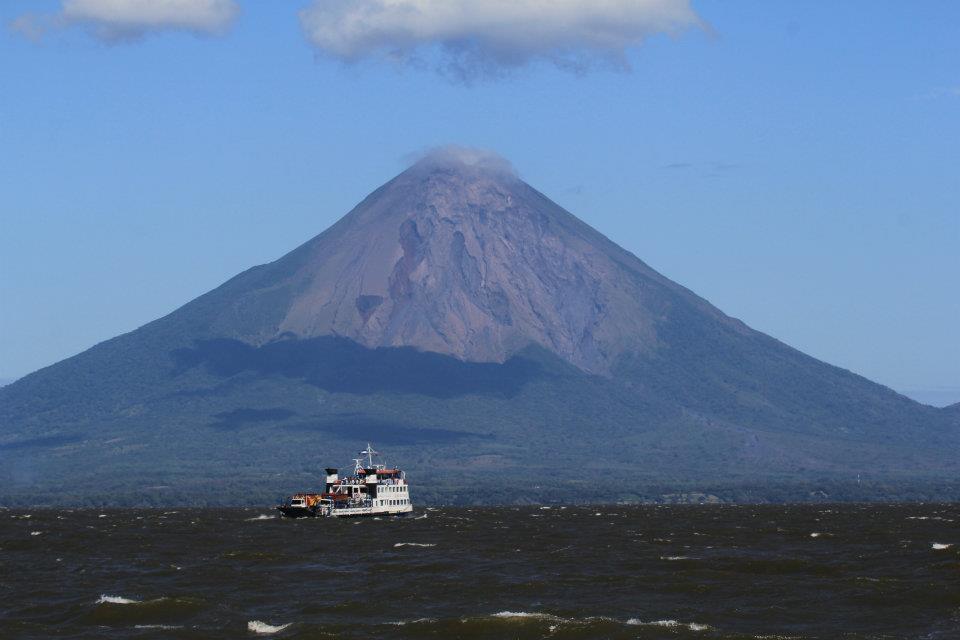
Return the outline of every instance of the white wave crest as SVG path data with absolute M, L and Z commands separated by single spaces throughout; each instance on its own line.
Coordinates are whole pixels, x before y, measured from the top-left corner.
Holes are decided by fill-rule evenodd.
M 261 514 L 255 517 L 244 519 L 247 521 L 256 521 L 271 520 L 275 519 L 275 516 L 265 514 Z
M 816 538 L 821 536 L 822 534 L 818 532 L 814 532 L 810 533 L 810 535 L 811 538 Z
M 427 543 L 405 542 L 400 542 L 393 545 L 396 548 L 407 546 L 416 547 L 434 547 L 437 545 L 434 543 Z
M 32 536 L 37 536 L 42 534 L 42 531 L 31 531 L 30 534 Z
M 102 594 L 95 604 L 102 604 L 106 603 L 113 604 L 134 604 L 139 602 L 139 601 L 118 596 L 114 596 Z
M 685 623 L 670 619 L 668 619 L 645 622 L 635 618 L 632 618 L 626 621 L 626 625 L 643 626 L 652 626 L 672 628 L 684 627 L 692 631 L 705 631 L 710 629 L 709 625 L 694 622 L 690 623 Z
M 493 616 L 491 617 L 505 619 L 526 618 L 549 621 L 560 622 L 566 621 L 564 619 L 550 614 L 537 612 L 522 612 L 502 611 L 491 615 Z
M 932 545 L 932 549 L 937 550 L 945 550 L 950 548 L 954 545 L 946 543 L 945 543 L 933 543 Z
M 660 560 L 671 561 L 689 560 L 690 558 L 686 556 L 660 556 Z
M 272 625 L 256 620 L 248 621 L 247 626 L 248 631 L 259 634 L 272 634 L 277 633 L 289 627 L 292 623 L 288 623 L 281 625 Z

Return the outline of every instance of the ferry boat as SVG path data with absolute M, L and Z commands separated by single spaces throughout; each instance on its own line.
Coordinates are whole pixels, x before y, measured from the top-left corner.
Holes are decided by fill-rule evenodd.
M 345 517 L 402 516 L 413 511 L 407 480 L 404 472 L 397 468 L 389 468 L 383 464 L 375 464 L 373 458 L 380 455 L 368 442 L 366 449 L 358 454 L 367 457 L 354 459 L 354 470 L 352 475 L 340 478 L 336 468 L 326 468 L 325 490 L 321 493 L 296 493 L 276 507 L 284 517 L 294 518 L 307 517 Z

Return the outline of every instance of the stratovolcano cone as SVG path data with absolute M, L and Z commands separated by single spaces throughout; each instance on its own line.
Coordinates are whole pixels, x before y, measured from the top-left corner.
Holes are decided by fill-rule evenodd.
M 676 306 L 678 299 L 729 329 L 744 328 L 687 291 L 670 282 L 516 177 L 510 170 L 492 159 L 447 152 L 425 158 L 377 191 L 325 233 L 280 260 L 257 273 L 212 320 L 217 331 L 256 345 L 285 336 L 301 339 L 328 336 L 345 337 L 369 348 L 406 346 L 474 362 L 502 362 L 531 344 L 543 347 L 585 371 L 606 374 L 624 353 L 647 352 L 657 347 L 658 326 Z M 246 309 L 263 309 L 262 321 L 251 325 Z
M 481 477 L 488 496 L 539 476 L 541 467 L 601 471 L 615 449 L 621 477 L 618 496 L 647 497 L 671 487 L 751 492 L 803 490 L 816 479 L 842 484 L 859 470 L 921 484 L 957 476 L 959 438 L 953 419 L 853 374 L 824 364 L 746 326 L 660 274 L 522 181 L 498 158 L 461 149 L 431 154 L 371 194 L 331 228 L 273 263 L 250 269 L 165 317 L 0 389 L 0 451 L 17 451 L 17 462 L 0 458 L 0 471 L 8 500 L 61 500 L 66 484 L 80 496 L 149 497 L 155 501 L 251 501 L 282 487 L 283 481 L 311 470 L 315 459 L 343 457 L 368 438 L 392 446 L 420 476 L 436 476 L 435 497 L 460 496 Z M 569 477 L 537 490 L 556 499 L 608 499 L 571 493 Z

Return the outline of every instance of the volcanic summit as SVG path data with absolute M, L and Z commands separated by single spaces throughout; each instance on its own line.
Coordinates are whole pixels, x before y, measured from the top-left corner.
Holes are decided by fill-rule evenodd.
M 624 353 L 644 353 L 656 348 L 658 326 L 681 301 L 727 329 L 739 331 L 741 326 L 681 287 L 674 284 L 536 191 L 495 158 L 446 151 L 426 157 L 372 194 L 333 227 L 285 257 L 245 277 L 248 281 L 210 321 L 217 331 L 257 345 L 283 337 L 308 338 L 328 335 L 348 338 L 368 348 L 405 346 L 476 362 L 502 362 L 530 344 L 539 345 L 589 373 L 607 373 Z M 246 323 L 244 309 L 269 309 L 270 322 Z

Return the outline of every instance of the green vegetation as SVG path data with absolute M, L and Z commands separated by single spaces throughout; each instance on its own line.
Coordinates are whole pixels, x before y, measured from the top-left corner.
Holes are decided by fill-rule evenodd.
M 703 352 L 689 335 L 680 353 L 663 352 L 659 359 L 624 360 L 613 378 L 585 375 L 543 350 L 531 349 L 503 365 L 477 365 L 406 349 L 366 350 L 339 340 L 290 341 L 257 349 L 227 341 L 181 345 L 148 326 L 149 350 L 131 333 L 0 390 L 4 440 L 0 441 L 0 503 L 9 505 L 206 504 L 268 504 L 293 491 L 317 486 L 324 465 L 346 465 L 368 438 L 409 471 L 420 501 L 431 504 L 632 502 L 699 501 L 697 493 L 724 501 L 773 502 L 790 501 L 959 500 L 957 430 L 948 414 L 921 406 L 867 381 L 783 348 L 790 366 L 778 369 L 748 343 L 731 345 L 737 356 Z M 148 359 L 161 347 L 164 359 Z

